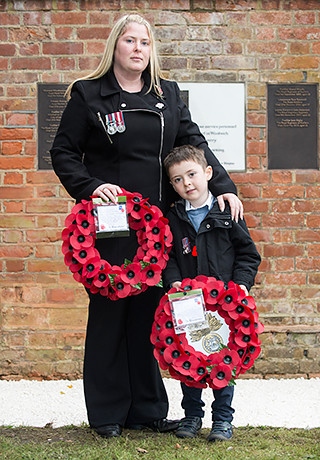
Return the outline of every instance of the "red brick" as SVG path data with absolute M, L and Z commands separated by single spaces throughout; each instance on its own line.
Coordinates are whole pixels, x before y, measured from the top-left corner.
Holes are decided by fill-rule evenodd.
M 0 55 L 3 56 L 14 56 L 16 52 L 16 45 L 12 44 L 0 44 Z
M 23 272 L 25 267 L 24 266 L 24 261 L 21 259 L 12 260 L 8 259 L 6 262 L 6 271 L 9 272 Z
M 22 142 L 18 142 L 12 141 L 10 142 L 2 142 L 2 154 L 5 155 L 18 155 L 21 153 L 23 145 Z
M 13 186 L 7 186 L 9 187 L 2 186 L 4 187 L 0 187 L 0 200 L 1 198 L 12 199 L 19 199 L 23 198 L 27 200 L 32 197 L 34 192 L 32 187 L 21 186 L 17 187 Z
M 264 256 L 267 257 L 295 257 L 303 255 L 304 249 L 302 246 L 299 246 L 295 244 L 278 244 L 276 245 L 265 245 L 264 248 Z
M 294 242 L 295 238 L 294 231 L 292 230 L 282 229 L 277 230 L 279 231 L 274 231 L 273 234 L 273 241 L 275 244 L 278 243 L 290 243 Z
M 317 69 L 319 65 L 319 57 L 315 57 L 310 55 L 308 56 L 302 56 L 294 57 L 296 56 L 285 57 L 281 57 L 279 60 L 279 65 L 280 69 Z
M 79 39 L 82 40 L 92 40 L 92 39 L 96 40 L 100 39 L 101 40 L 106 40 L 108 37 L 110 33 L 110 29 L 109 29 L 104 26 L 99 27 L 95 27 L 89 26 L 91 27 L 82 27 L 82 28 L 78 30 L 77 34 Z
M 33 254 L 33 250 L 31 246 L 20 246 L 16 244 L 12 245 L 5 244 L 7 245 L 0 245 L 0 257 L 3 258 L 16 258 L 20 257 L 21 259 L 26 258 Z
M 291 14 L 291 13 L 277 11 L 273 12 L 269 12 L 263 11 L 265 12 L 252 12 L 250 15 L 250 20 L 251 24 L 259 25 L 272 24 L 273 26 L 278 25 L 290 25 L 292 21 Z
M 10 213 L 22 213 L 24 210 L 24 202 L 22 201 L 4 201 L 3 204 L 5 212 L 9 214 Z
M 73 24 L 78 25 L 85 24 L 86 22 L 86 13 L 84 12 L 77 12 L 71 11 L 73 12 L 66 12 L 52 13 L 51 19 L 53 24 L 61 24 L 66 25 Z
M 4 184 L 7 185 L 18 185 L 23 183 L 24 179 L 22 174 L 18 172 L 6 172 L 4 176 Z
M 78 42 L 46 42 L 48 43 L 43 43 L 43 53 L 46 55 L 74 55 L 83 54 L 84 50 L 83 48 L 83 44 Z
M 288 197 L 295 198 L 302 198 L 304 195 L 304 187 L 300 186 L 285 186 L 279 185 L 277 186 L 266 186 L 262 187 L 262 198 L 266 199 L 269 198 L 277 199 L 290 198 Z
M 310 228 L 318 228 L 319 230 L 320 224 L 320 216 L 319 214 L 317 215 L 311 215 L 306 217 L 306 226 Z
M 28 139 L 32 139 L 34 130 L 31 128 L 0 128 L 0 138 L 3 140 L 9 140 Z

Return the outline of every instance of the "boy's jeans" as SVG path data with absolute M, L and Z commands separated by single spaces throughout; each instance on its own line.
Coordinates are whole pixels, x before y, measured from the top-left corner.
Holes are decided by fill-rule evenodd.
M 234 386 L 228 386 L 219 390 L 213 390 L 214 401 L 212 403 L 212 421 L 225 421 L 232 422 L 234 410 L 231 406 L 234 392 Z M 183 397 L 181 405 L 185 412 L 185 416 L 197 416 L 203 418 L 204 414 L 203 408 L 205 404 L 201 399 L 202 389 L 194 388 L 188 386 L 181 382 L 182 393 L 183 391 Z

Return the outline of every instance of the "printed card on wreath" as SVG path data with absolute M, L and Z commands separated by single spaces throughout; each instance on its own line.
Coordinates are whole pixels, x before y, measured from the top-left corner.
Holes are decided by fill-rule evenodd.
M 92 199 L 96 230 L 96 236 L 98 239 L 102 238 L 123 237 L 128 236 L 130 231 L 128 222 L 126 204 L 126 196 L 118 196 L 116 204 L 110 201 L 105 201 L 98 197 L 93 197 Z

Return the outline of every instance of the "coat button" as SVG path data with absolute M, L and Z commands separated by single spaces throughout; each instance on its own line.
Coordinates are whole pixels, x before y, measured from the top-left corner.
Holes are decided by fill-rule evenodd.
M 225 221 L 225 225 L 228 226 L 229 224 L 229 222 L 227 221 Z
M 211 227 L 210 224 L 206 224 L 206 228 L 209 229 Z
M 122 104 L 121 102 L 121 107 L 124 108 L 128 105 L 127 104 L 123 102 Z

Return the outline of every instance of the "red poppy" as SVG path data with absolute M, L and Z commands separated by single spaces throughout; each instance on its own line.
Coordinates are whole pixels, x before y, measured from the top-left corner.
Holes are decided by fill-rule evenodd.
M 97 287 L 98 289 L 105 288 L 110 284 L 109 275 L 108 277 L 110 270 L 110 264 L 105 261 L 101 260 L 102 265 L 101 266 L 99 270 L 95 275 L 93 281 L 93 285 Z
M 146 228 L 148 225 L 149 227 L 152 226 L 158 225 L 159 221 L 159 220 L 162 216 L 162 214 L 161 210 L 157 207 L 152 205 L 146 209 L 146 211 L 143 217 Z
M 82 268 L 82 264 L 79 263 L 74 257 L 72 252 L 69 252 L 65 254 L 64 261 L 65 263 L 69 268 L 72 273 L 78 272 Z
M 160 342 L 163 342 L 168 346 L 174 343 L 177 339 L 173 329 L 169 329 L 168 328 L 161 330 L 161 331 L 158 336 Z
M 198 359 L 193 361 L 192 366 L 190 370 L 190 375 L 193 379 L 194 381 L 199 382 L 203 379 L 206 378 L 208 373 L 206 360 L 204 359 L 196 358 Z
M 93 246 L 93 239 L 92 235 L 88 234 L 84 234 L 76 228 L 70 237 L 70 244 L 74 249 L 78 250 L 81 248 L 88 248 Z
M 205 302 L 209 305 L 216 306 L 219 298 L 221 294 L 224 290 L 224 283 L 221 281 L 215 279 L 211 279 L 209 282 L 205 283 L 204 289 L 203 290 Z
M 192 367 L 194 367 L 198 364 L 198 360 L 196 356 L 183 353 L 172 363 L 172 366 L 179 372 L 183 375 L 190 375 L 190 371 Z
M 240 360 L 238 353 L 234 350 L 229 350 L 228 348 L 224 348 L 218 352 L 211 354 L 208 359 L 211 365 L 215 365 L 221 363 L 230 367 L 231 368 L 233 368 L 239 364 Z
M 141 270 L 141 265 L 138 263 L 131 263 L 129 264 L 121 267 L 122 269 L 120 276 L 123 281 L 132 285 L 134 285 L 138 284 L 141 280 L 140 272 Z
M 72 230 L 72 227 L 76 228 L 77 226 L 76 217 L 76 213 L 73 213 L 73 212 L 67 216 L 65 220 L 65 226 L 66 228 L 62 231 L 62 235 L 64 231 L 70 229 Z
M 214 388 L 219 389 L 223 388 L 227 386 L 232 377 L 232 372 L 229 366 L 221 363 L 213 367 L 210 373 L 210 377 L 213 387 Z M 211 386 L 210 382 L 208 386 Z
M 94 257 L 98 257 L 99 255 L 98 251 L 94 248 L 92 247 L 90 248 L 85 248 L 77 250 L 76 249 L 73 253 L 74 258 L 79 262 L 84 265 L 87 261 L 94 258 Z
M 162 370 L 166 370 L 168 369 L 168 365 L 163 356 L 164 350 L 166 348 L 155 348 L 153 351 L 155 357 L 158 362 L 160 367 Z
M 243 334 L 252 335 L 250 334 L 254 332 L 254 319 L 253 315 L 248 316 L 250 317 L 239 317 L 235 320 L 235 324 L 234 325 L 236 330 L 243 333 Z
M 145 262 L 149 264 L 154 264 L 158 265 L 161 269 L 164 269 L 167 263 L 164 257 L 160 257 L 152 256 L 147 253 L 143 258 L 143 262 Z
M 63 240 L 62 248 L 62 252 L 65 256 L 68 253 L 73 254 L 73 248 L 70 244 L 70 241 L 68 240 L 64 241 Z
M 165 348 L 163 356 L 167 364 L 171 364 L 174 360 L 178 359 L 181 355 L 180 345 L 175 342 L 172 343 L 172 344 Z
M 137 193 L 132 193 L 126 192 L 122 194 L 127 196 L 127 212 L 131 217 L 133 219 L 140 220 L 141 218 L 141 208 L 147 201 L 147 199 L 144 199 L 141 194 Z
M 143 268 L 144 269 L 140 272 L 141 282 L 146 284 L 149 286 L 153 286 L 159 283 L 161 279 L 161 273 L 162 271 L 160 266 L 156 264 L 150 264 Z
M 244 373 L 254 365 L 255 360 L 259 355 L 261 351 L 261 349 L 258 345 L 257 347 L 251 346 L 245 353 L 242 358 L 240 373 Z M 252 351 L 249 351 L 251 347 Z
M 120 298 L 124 298 L 129 296 L 131 289 L 131 288 L 130 284 L 124 282 L 121 277 L 120 275 L 116 275 L 113 280 L 112 287 L 112 288 L 119 299 Z

